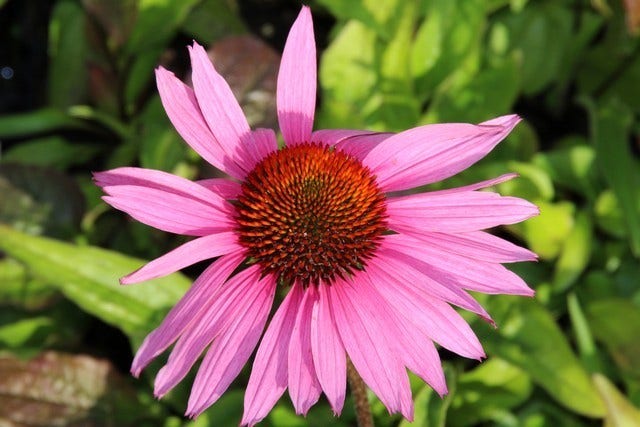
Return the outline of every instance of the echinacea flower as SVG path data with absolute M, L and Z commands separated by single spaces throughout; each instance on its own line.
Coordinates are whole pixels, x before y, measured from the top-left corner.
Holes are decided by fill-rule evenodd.
M 265 417 L 287 388 L 297 413 L 305 414 L 324 392 L 335 413 L 340 413 L 345 399 L 347 359 L 390 412 L 412 419 L 413 409 L 407 369 L 413 371 L 441 395 L 448 392 L 435 343 L 465 357 L 479 359 L 485 354 L 473 331 L 452 306 L 463 308 L 491 321 L 489 316 L 467 291 L 532 296 L 533 290 L 501 264 L 536 259 L 534 253 L 480 230 L 526 220 L 539 210 L 526 200 L 480 190 L 514 177 L 513 173 L 465 187 L 406 195 L 397 193 L 448 178 L 475 163 L 493 149 L 521 120 L 513 114 L 479 124 L 430 124 L 395 134 L 348 130 L 313 130 L 316 85 L 316 53 L 310 10 L 303 7 L 289 34 L 280 65 L 277 89 L 278 122 L 286 147 L 279 149 L 273 129 L 252 130 L 226 82 L 215 70 L 204 49 L 195 42 L 190 48 L 193 90 L 162 67 L 155 72 L 163 106 L 178 132 L 195 151 L 230 177 L 193 182 L 161 171 L 127 167 L 94 174 L 97 183 L 105 190 L 104 201 L 144 223 L 165 231 L 197 237 L 121 279 L 123 285 L 159 277 L 206 259 L 216 258 L 161 323 L 144 341 L 131 364 L 136 377 L 149 362 L 175 343 L 167 362 L 155 379 L 155 394 L 160 398 L 178 384 L 205 351 L 192 388 L 186 415 L 195 417 L 219 399 L 257 348 L 245 396 L 243 425 L 253 425 Z M 287 294 L 268 322 L 277 288 Z

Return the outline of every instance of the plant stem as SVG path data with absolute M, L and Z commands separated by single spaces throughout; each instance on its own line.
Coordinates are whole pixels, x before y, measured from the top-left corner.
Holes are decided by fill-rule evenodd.
M 357 423 L 358 427 L 374 427 L 370 404 L 367 397 L 367 390 L 364 382 L 349 359 L 347 359 L 347 375 L 354 402 L 357 418 Z

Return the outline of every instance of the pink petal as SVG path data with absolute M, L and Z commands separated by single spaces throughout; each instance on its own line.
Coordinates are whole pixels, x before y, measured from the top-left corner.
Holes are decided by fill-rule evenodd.
M 132 374 L 137 377 L 145 366 L 154 358 L 162 352 L 177 339 L 191 322 L 197 322 L 202 315 L 212 297 L 244 258 L 244 254 L 229 254 L 220 258 L 208 267 L 193 284 L 187 292 L 166 316 L 160 326 L 150 333 L 145 339 L 134 358 L 131 369 Z
M 244 412 L 241 425 L 254 425 L 264 418 L 273 407 L 285 390 L 288 382 L 288 357 L 289 341 L 294 325 L 297 312 L 304 292 L 302 286 L 295 283 L 273 317 L 263 337 L 257 352 L 245 394 L 244 405 Z
M 393 275 L 413 284 L 417 288 L 431 296 L 442 300 L 470 311 L 477 314 L 492 324 L 494 322 L 484 308 L 474 299 L 461 288 L 457 286 L 450 286 L 449 282 L 438 281 L 429 274 L 433 272 L 429 268 L 419 261 L 399 251 L 395 251 L 391 249 L 383 242 L 377 253 L 378 257 L 375 262 L 381 268 Z
M 187 415 L 195 417 L 220 398 L 245 365 L 256 345 L 263 331 L 275 295 L 276 281 L 273 276 L 268 276 L 259 281 L 259 272 L 245 281 L 244 288 L 246 301 L 240 300 L 238 306 L 223 316 L 233 319 L 215 340 L 206 355 L 196 376 L 189 400 Z
M 403 235 L 390 235 L 385 237 L 384 245 L 421 261 L 430 266 L 429 275 L 439 282 L 466 289 L 491 294 L 510 294 L 532 296 L 534 293 L 520 277 L 499 264 L 485 262 L 471 259 L 464 256 L 445 251 L 435 246 L 426 245 L 422 241 Z
M 483 181 L 460 187 L 456 187 L 447 189 L 434 191 L 430 192 L 430 194 L 435 195 L 439 195 L 462 192 L 471 191 L 482 189 L 496 185 L 510 180 L 517 177 L 519 175 L 515 173 L 508 173 L 492 179 Z
M 261 161 L 270 154 L 278 150 L 278 145 L 275 133 L 272 129 L 259 128 L 252 132 L 252 140 L 253 144 L 250 150 L 247 150 L 251 153 L 253 161 L 251 168 L 252 169 Z
M 117 209 L 125 212 L 140 222 L 162 230 L 178 234 L 201 236 L 229 230 L 234 226 L 229 208 L 222 206 L 218 208 L 195 199 L 151 188 L 122 185 L 111 187 L 104 187 L 109 196 L 103 196 L 104 201 Z
M 511 115 L 478 125 L 464 124 L 437 124 L 418 127 L 393 135 L 372 149 L 362 162 L 378 177 L 378 182 L 384 191 L 399 191 L 439 181 L 454 175 L 470 166 L 490 152 L 513 128 L 520 120 L 519 116 Z
M 389 133 L 373 133 L 371 134 L 351 137 L 343 140 L 336 145 L 336 148 L 341 150 L 346 153 L 351 155 L 362 161 L 368 154 L 372 150 L 381 143 L 394 134 Z
M 334 320 L 339 327 L 339 332 L 347 352 L 354 366 L 364 381 L 380 399 L 391 413 L 401 412 L 405 418 L 411 419 L 413 415 L 412 397 L 407 374 L 399 355 L 396 342 L 388 342 L 388 334 L 383 333 L 395 319 L 385 318 L 381 312 L 379 302 L 372 299 L 371 289 L 364 283 L 351 284 L 345 281 L 340 281 L 327 288 Z
M 170 72 L 161 67 L 156 70 L 157 85 L 163 106 L 169 118 L 177 131 L 188 144 L 209 163 L 236 178 L 241 178 L 245 175 L 228 157 L 223 148 L 216 139 L 209 128 L 204 118 L 192 89 L 185 85 Z
M 380 311 L 380 317 L 386 319 L 397 318 L 397 325 L 387 331 L 392 333 L 387 337 L 390 342 L 397 341 L 402 350 L 399 354 L 407 368 L 417 374 L 441 395 L 447 394 L 447 386 L 439 355 L 430 337 L 424 333 L 421 329 L 414 326 L 412 321 L 413 313 L 404 311 L 395 311 L 376 290 L 380 288 L 378 281 L 383 280 L 378 276 L 362 273 L 362 280 L 371 288 L 367 291 L 376 296 L 370 300 Z
M 519 198 L 502 196 L 497 193 L 472 191 L 442 194 L 422 193 L 388 199 L 387 204 L 388 223 L 391 230 L 410 233 L 417 229 L 424 231 L 455 233 L 475 231 L 500 225 L 517 223 L 539 214 L 539 209 L 528 201 Z
M 278 75 L 277 88 L 277 104 L 279 125 L 286 144 L 290 146 L 309 141 L 313 125 L 316 99 L 316 50 L 312 19 L 310 10 L 307 6 L 303 6 L 289 33 L 284 49 Z
M 215 69 L 203 47 L 194 42 L 193 46 L 189 48 L 192 66 L 192 79 L 196 98 L 205 120 L 213 134 L 230 160 L 234 163 L 246 174 L 250 169 L 248 162 L 247 147 L 251 139 L 250 128 L 243 112 L 226 81 Z M 243 179 L 244 175 L 235 177 Z
M 427 336 L 449 350 L 465 357 L 477 359 L 484 357 L 484 353 L 481 345 L 471 328 L 455 310 L 445 302 L 429 295 L 420 289 L 406 282 L 403 277 L 396 276 L 379 267 L 372 261 L 366 269 L 371 277 L 378 277 L 377 284 L 379 293 L 393 306 L 395 311 L 409 314 L 408 319 Z
M 199 187 L 197 184 L 189 180 L 163 171 L 132 167 L 122 167 L 107 171 L 94 173 L 94 179 L 96 184 L 104 189 L 108 193 L 108 189 L 112 187 L 125 185 L 151 188 L 179 195 L 183 197 L 190 198 L 217 207 L 225 205 L 230 208 L 219 195 L 213 194 L 208 189 Z
M 121 284 L 129 284 L 136 283 L 155 278 L 164 276 L 201 261 L 212 258 L 231 253 L 243 253 L 245 248 L 238 244 L 237 237 L 235 232 L 224 232 L 222 233 L 209 235 L 192 240 L 165 254 L 148 263 L 132 273 L 124 277 L 120 280 Z
M 485 232 L 479 231 L 452 234 L 429 232 L 422 232 L 422 230 L 414 230 L 410 232 L 405 231 L 404 234 L 411 235 L 422 242 L 426 245 L 437 248 L 443 252 L 456 254 L 482 261 L 497 263 L 506 263 L 526 261 L 533 261 L 537 259 L 536 254 L 524 248 L 518 246 L 510 242 Z
M 229 323 L 233 321 L 238 313 L 238 307 L 242 306 L 248 311 L 247 304 L 253 302 L 260 289 L 256 285 L 260 275 L 258 266 L 253 266 L 235 275 L 224 283 L 210 298 L 210 303 L 203 307 L 197 319 L 189 325 L 177 342 L 171 353 L 167 363 L 157 374 L 155 382 L 154 394 L 160 398 L 181 381 L 203 351 L 216 337 L 225 331 Z
M 289 393 L 298 415 L 306 415 L 311 406 L 317 402 L 321 393 L 321 387 L 316 374 L 312 355 L 311 340 L 311 331 L 312 311 L 318 297 L 315 286 L 309 286 L 305 291 L 297 313 L 290 341 L 288 355 L 288 377 Z
M 198 184 L 217 194 L 219 196 L 227 200 L 235 200 L 238 196 L 241 191 L 241 184 L 235 181 L 229 179 L 223 178 L 211 178 L 197 181 L 195 182 Z
M 335 324 L 331 314 L 329 297 L 327 293 L 328 285 L 321 283 L 318 288 L 319 295 L 313 310 L 311 325 L 311 340 L 313 359 L 317 377 L 328 400 L 335 414 L 339 415 L 343 409 L 346 387 L 346 354 Z

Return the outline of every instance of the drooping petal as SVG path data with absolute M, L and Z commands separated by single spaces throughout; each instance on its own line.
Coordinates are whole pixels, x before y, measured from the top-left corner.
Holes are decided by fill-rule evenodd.
M 163 171 L 132 167 L 122 167 L 102 172 L 97 172 L 93 174 L 96 185 L 106 190 L 112 187 L 125 185 L 129 186 L 146 187 L 161 190 L 188 198 L 192 198 L 215 207 L 219 207 L 226 204 L 223 199 L 218 194 L 212 194 L 207 188 L 201 188 L 195 183 L 189 180 Z
M 288 370 L 287 365 L 288 359 L 289 339 L 291 335 L 299 305 L 303 295 L 302 285 L 295 283 L 273 317 L 266 331 L 256 354 L 249 381 L 246 389 L 244 401 L 244 412 L 241 424 L 251 426 L 257 423 L 265 417 L 285 391 L 288 381 Z
M 312 355 L 311 340 L 311 325 L 313 308 L 318 298 L 315 286 L 309 286 L 305 291 L 297 313 L 290 341 L 288 355 L 288 385 L 290 396 L 297 414 L 306 415 L 311 406 L 317 402 L 321 393 L 321 387 L 317 377 Z
M 268 276 L 259 281 L 259 271 L 246 279 L 244 285 L 245 297 L 241 298 L 238 305 L 223 316 L 229 318 L 230 322 L 213 342 L 204 359 L 196 376 L 189 400 L 187 415 L 195 417 L 220 398 L 235 378 L 240 372 L 252 353 L 263 331 L 275 294 L 276 281 L 273 276 Z
M 371 263 L 367 268 L 369 275 L 379 278 L 377 282 L 380 294 L 399 312 L 412 314 L 408 319 L 426 335 L 439 344 L 451 351 L 468 358 L 479 359 L 485 356 L 480 343 L 471 328 L 455 310 L 445 302 L 429 295 L 408 283 L 403 277 L 394 275 L 379 267 L 375 263 Z
M 145 366 L 154 358 L 161 353 L 179 337 L 192 322 L 196 322 L 203 314 L 203 308 L 207 307 L 209 301 L 233 271 L 244 260 L 244 254 L 230 254 L 221 257 L 207 268 L 198 278 L 187 292 L 169 312 L 160 325 L 146 337 L 135 356 L 131 368 L 132 374 L 137 377 Z
M 344 346 L 354 366 L 364 381 L 380 399 L 391 413 L 401 412 L 404 417 L 411 420 L 413 415 L 413 405 L 407 373 L 397 352 L 395 343 L 388 342 L 387 338 L 388 334 L 382 333 L 383 328 L 389 328 L 386 322 L 393 322 L 393 319 L 386 319 L 380 316 L 378 310 L 379 306 L 369 298 L 371 295 L 365 283 L 358 283 L 354 285 L 343 280 L 327 288 L 333 316 L 337 325 Z
M 212 234 L 192 240 L 165 254 L 148 263 L 139 269 L 124 277 L 120 280 L 121 284 L 129 284 L 136 283 L 167 275 L 174 272 L 203 260 L 212 258 L 231 253 L 240 253 L 244 251 L 243 247 L 239 245 L 235 232 L 223 232 L 216 234 Z
M 204 350 L 217 336 L 224 332 L 229 323 L 233 321 L 235 315 L 242 315 L 241 306 L 246 310 L 252 309 L 246 305 L 253 302 L 255 295 L 261 289 L 255 286 L 259 280 L 258 266 L 253 266 L 233 276 L 211 296 L 210 301 L 202 310 L 202 314 L 186 329 L 175 345 L 165 366 L 158 372 L 155 382 L 154 393 L 157 397 L 161 397 L 182 380 Z
M 241 185 L 239 182 L 224 178 L 210 178 L 196 181 L 196 183 L 203 186 L 209 190 L 215 193 L 219 196 L 227 200 L 233 200 L 237 198 L 241 191 Z
M 517 177 L 519 175 L 515 173 L 508 173 L 495 178 L 483 181 L 460 187 L 456 187 L 442 190 L 431 191 L 430 194 L 435 195 L 439 195 L 477 190 L 487 188 L 507 181 Z
M 227 156 L 224 149 L 215 138 L 204 118 L 195 96 L 193 90 L 176 78 L 173 74 L 160 66 L 156 71 L 156 80 L 162 104 L 169 118 L 177 131 L 190 146 L 208 162 L 219 169 L 236 178 L 242 178 L 243 173 Z
M 440 194 L 422 193 L 387 199 L 387 209 L 389 228 L 398 232 L 411 232 L 416 229 L 435 232 L 455 233 L 475 231 L 493 227 L 500 225 L 517 223 L 539 214 L 539 208 L 526 200 L 514 197 L 502 196 L 498 193 L 474 191 Z
M 465 169 L 489 153 L 513 128 L 521 120 L 517 115 L 500 117 L 494 121 L 478 125 L 464 124 L 437 124 L 418 127 L 396 134 L 385 140 L 370 151 L 363 161 L 378 178 L 378 183 L 384 191 L 397 191 L 416 187 L 445 179 Z
M 318 297 L 313 309 L 311 324 L 311 341 L 313 356 L 313 360 L 319 382 L 335 414 L 339 415 L 343 409 L 346 387 L 346 354 L 331 313 L 329 298 L 327 294 L 328 285 L 320 283 L 318 287 Z
M 230 87 L 221 75 L 217 72 L 203 47 L 194 42 L 189 49 L 192 67 L 192 77 L 195 95 L 204 118 L 214 136 L 227 155 L 227 159 L 234 163 L 246 174 L 250 169 L 248 162 L 250 158 L 247 154 L 247 147 L 251 142 L 250 128 L 245 116 Z
M 109 195 L 101 197 L 105 202 L 143 223 L 162 230 L 178 234 L 201 236 L 228 230 L 232 227 L 231 216 L 226 208 L 221 209 L 188 197 L 152 188 L 122 185 L 111 187 L 105 187 L 105 192 Z
M 316 96 L 316 50 L 312 19 L 310 10 L 307 6 L 303 6 L 289 33 L 283 52 L 278 75 L 277 86 L 277 105 L 279 125 L 286 144 L 291 146 L 309 141 L 314 121 Z
M 386 245 L 386 241 L 383 241 L 382 246 L 378 249 L 376 263 L 382 269 L 397 277 L 403 277 L 408 283 L 412 283 L 414 287 L 418 288 L 429 295 L 477 314 L 489 322 L 493 323 L 491 317 L 481 305 L 463 289 L 457 286 L 449 286 L 448 282 L 439 281 L 430 276 L 431 270 L 413 258 L 401 252 L 391 249 Z
M 519 276 L 499 264 L 470 259 L 467 257 L 450 252 L 444 251 L 436 246 L 425 245 L 422 241 L 403 235 L 390 235 L 385 237 L 384 245 L 421 261 L 429 266 L 429 276 L 441 283 L 466 289 L 491 294 L 509 294 L 529 296 L 533 296 L 534 293 Z
M 439 355 L 430 337 L 424 333 L 421 329 L 414 326 L 411 319 L 414 313 L 402 311 L 397 311 L 385 301 L 378 291 L 380 287 L 377 282 L 382 279 L 378 276 L 362 273 L 362 280 L 370 285 L 369 293 L 376 296 L 369 301 L 375 305 L 379 311 L 378 316 L 385 319 L 397 318 L 396 326 L 391 324 L 389 330 L 381 330 L 381 333 L 389 332 L 393 335 L 388 336 L 388 340 L 392 342 L 396 341 L 401 349 L 398 353 L 407 367 L 423 379 L 441 396 L 447 393 L 447 386 Z
M 508 263 L 526 261 L 533 261 L 537 259 L 537 255 L 529 250 L 518 246 L 508 241 L 485 232 L 479 231 L 452 234 L 432 232 L 424 232 L 421 230 L 415 230 L 410 233 L 405 230 L 404 234 L 410 235 L 421 241 L 426 245 L 437 248 L 445 253 L 451 253 L 482 261 L 497 263 Z

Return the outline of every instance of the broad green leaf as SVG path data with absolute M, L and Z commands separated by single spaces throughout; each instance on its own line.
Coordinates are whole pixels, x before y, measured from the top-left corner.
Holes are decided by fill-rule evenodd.
M 36 166 L 27 166 L 16 164 L 0 164 L 0 217 L 0 221 L 24 231 L 28 231 L 34 234 L 45 234 L 58 237 L 68 237 L 77 232 L 84 209 L 84 203 L 83 196 L 74 180 L 67 176 L 55 170 Z
M 540 215 L 530 219 L 518 226 L 524 230 L 524 235 L 530 248 L 539 255 L 542 259 L 553 259 L 559 254 L 574 226 L 574 218 L 575 206 L 569 202 L 548 203 L 537 199 L 535 202 L 540 209 Z
M 594 210 L 597 225 L 608 234 L 621 239 L 628 237 L 627 228 L 621 207 L 615 193 L 611 190 L 607 189 L 598 196 L 595 203 Z
M 87 67 L 85 63 L 87 52 L 87 38 L 85 32 L 85 13 L 76 1 L 64 0 L 55 3 L 49 26 L 49 79 L 48 83 L 49 95 L 49 102 L 53 107 L 64 108 L 81 102 L 85 96 L 87 80 Z
M 562 186 L 575 191 L 591 200 L 595 199 L 598 187 L 598 179 L 597 170 L 595 167 L 595 150 L 590 146 L 584 144 L 580 144 L 567 148 L 561 148 L 554 150 L 536 154 L 533 159 L 533 163 L 546 170 L 552 180 Z M 558 144 L 562 144 L 561 140 Z
M 190 281 L 179 273 L 143 284 L 126 286 L 120 286 L 117 279 L 142 266 L 142 261 L 131 257 L 96 247 L 75 245 L 51 239 L 33 236 L 18 232 L 8 227 L 0 225 L 0 249 L 8 255 L 24 263 L 32 274 L 49 282 L 85 311 L 122 330 L 135 341 L 155 327 L 164 313 L 182 296 L 189 285 Z
M 562 331 L 546 308 L 536 301 L 524 299 L 515 300 L 509 297 L 492 297 L 489 302 L 493 305 L 489 311 L 493 313 L 499 327 L 498 332 L 482 324 L 483 343 L 488 353 L 501 358 L 525 371 L 535 383 L 541 387 L 560 404 L 582 415 L 593 417 L 602 417 L 605 412 L 604 404 L 594 388 L 589 376 L 575 355 Z
M 528 94 L 536 93 L 554 81 L 561 68 L 566 47 L 571 36 L 572 30 L 572 13 L 570 9 L 565 7 L 559 2 L 534 2 L 519 13 L 508 14 L 504 22 L 509 30 L 510 47 L 516 54 L 521 55 L 522 61 L 521 75 L 523 93 Z
M 366 128 L 362 111 L 375 88 L 378 79 L 374 68 L 376 57 L 376 33 L 358 21 L 350 21 L 345 25 L 325 51 L 320 64 L 319 76 L 323 94 L 323 102 L 319 119 L 321 128 Z
M 476 425 L 479 421 L 496 419 L 502 413 L 523 403 L 531 395 L 532 385 L 529 376 L 522 370 L 498 358 L 491 358 L 473 370 L 462 374 L 458 383 L 456 396 L 452 399 L 452 404 L 448 413 L 448 420 L 451 425 L 461 426 Z
M 586 307 L 587 317 L 595 338 L 603 343 L 619 368 L 625 375 L 640 380 L 640 340 L 638 340 L 638 331 L 640 331 L 640 308 L 630 301 L 618 298 L 591 301 Z
M 448 392 L 446 396 L 440 397 L 428 384 L 423 384 L 420 390 L 414 394 L 414 420 L 411 422 L 405 419 L 400 420 L 398 427 L 445 427 L 447 425 L 447 417 L 452 403 L 457 396 L 458 388 L 458 373 L 445 363 L 444 369 L 447 382 Z
M 50 131 L 65 129 L 84 129 L 88 128 L 87 124 L 80 120 L 73 118 L 57 109 L 49 108 L 45 108 L 24 113 L 0 116 L 0 138 L 9 138 L 22 137 Z
M 594 382 L 607 407 L 607 413 L 605 417 L 604 427 L 632 427 L 640 425 L 640 410 L 631 403 L 611 382 L 606 376 L 599 374 L 594 374 Z
M 562 292 L 572 286 L 588 265 L 592 250 L 591 246 L 593 241 L 593 224 L 588 214 L 580 210 L 576 215 L 574 225 L 565 242 L 555 267 L 553 282 L 555 292 Z
M 13 306 L 20 307 L 26 310 L 33 310 L 40 309 L 47 305 L 56 294 L 56 291 L 42 281 L 28 277 L 26 269 L 24 265 L 13 259 L 9 258 L 2 258 L 0 261 L 0 305 L 5 306 Z
M 516 196 L 530 200 L 543 200 L 547 203 L 554 198 L 555 190 L 550 178 L 544 170 L 531 163 L 511 161 L 507 163 L 507 169 L 518 174 L 518 178 L 506 182 L 500 186 L 501 194 Z
M 502 114 L 510 110 L 518 94 L 519 83 L 520 79 L 516 62 L 513 58 L 507 58 L 498 65 L 483 69 L 468 82 L 463 82 L 462 84 L 454 85 L 436 93 L 430 106 L 428 118 L 426 120 L 430 122 L 444 122 L 459 121 L 477 123 Z
M 45 316 L 38 316 L 36 317 L 23 318 L 10 323 L 6 323 L 0 317 L 0 344 L 0 348 L 21 348 L 29 347 L 29 342 L 36 335 L 46 336 L 54 332 L 52 320 Z
M 224 0 L 204 0 L 195 5 L 182 24 L 182 31 L 189 34 L 197 40 L 210 43 L 218 39 L 234 34 L 240 34 L 246 32 L 245 24 L 239 15 L 237 3 Z
M 102 148 L 95 144 L 81 143 L 75 142 L 71 143 L 60 137 L 53 136 L 42 138 L 28 140 L 15 145 L 4 153 L 0 160 L 5 163 L 12 162 L 23 164 L 37 165 L 54 167 L 60 169 L 66 169 L 71 166 L 86 163 L 96 155 Z
M 366 0 L 347 2 L 340 0 L 319 0 L 319 2 L 330 10 L 333 15 L 343 20 L 357 20 L 373 30 L 379 36 L 384 39 L 391 37 L 396 28 L 399 14 L 404 2 L 397 0 L 387 0 L 383 1 L 375 0 Z
M 601 106 L 597 106 L 592 103 L 586 102 L 591 114 L 592 132 L 592 139 L 597 155 L 598 165 L 616 195 L 621 207 L 628 229 L 631 248 L 636 257 L 640 257 L 640 161 L 634 158 L 629 148 L 630 127 L 633 121 L 633 116 L 627 108 L 619 103 L 613 101 Z
M 143 167 L 167 171 L 172 171 L 181 161 L 185 159 L 185 155 L 187 146 L 173 128 L 168 120 L 161 103 L 159 97 L 154 97 L 147 105 L 144 111 L 139 117 L 136 128 L 140 134 L 133 136 L 141 142 L 140 162 Z
M 0 407 L 0 425 L 23 426 L 83 425 L 87 426 L 110 425 L 129 425 L 139 418 L 140 407 L 135 392 L 121 377 L 109 362 L 86 356 L 70 355 L 48 351 L 29 361 L 23 361 L 7 355 L 0 356 L 0 393 L 2 400 Z
M 470 58 L 477 55 L 483 35 L 485 23 L 485 0 L 435 0 L 427 3 L 425 20 L 416 33 L 416 46 L 412 51 L 412 68 L 415 80 L 417 93 L 421 101 L 425 100 L 438 86 L 446 80 L 455 79 Z M 422 49 L 428 45 L 429 49 Z

